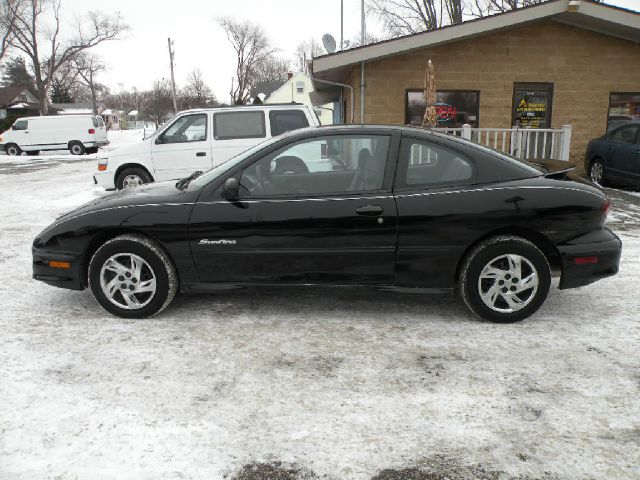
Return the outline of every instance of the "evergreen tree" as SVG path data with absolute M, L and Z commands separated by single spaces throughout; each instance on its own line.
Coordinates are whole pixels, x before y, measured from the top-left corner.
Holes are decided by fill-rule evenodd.
M 8 60 L 5 64 L 2 69 L 3 70 L 2 85 L 6 87 L 13 86 L 23 86 L 29 89 L 29 91 L 34 92 L 35 88 L 34 80 L 32 76 L 28 71 L 23 58 L 18 56 Z

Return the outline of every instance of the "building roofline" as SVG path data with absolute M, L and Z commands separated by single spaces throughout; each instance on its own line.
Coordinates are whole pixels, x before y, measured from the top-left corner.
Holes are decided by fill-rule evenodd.
M 330 70 L 347 68 L 357 63 L 375 60 L 424 48 L 450 43 L 548 18 L 552 18 L 560 22 L 637 42 L 640 42 L 640 13 L 614 6 L 596 3 L 591 0 L 552 0 L 548 2 L 490 16 L 471 20 L 455 25 L 450 25 L 432 30 L 390 39 L 314 58 L 312 62 L 313 75 L 323 79 Z

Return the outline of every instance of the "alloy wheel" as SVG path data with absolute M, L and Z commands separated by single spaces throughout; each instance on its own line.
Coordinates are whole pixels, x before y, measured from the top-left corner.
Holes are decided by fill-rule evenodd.
M 478 289 L 483 303 L 492 310 L 501 313 L 511 313 L 525 308 L 534 298 L 539 286 L 539 278 L 537 270 L 527 258 L 516 254 L 507 254 L 496 257 L 488 262 L 482 270 L 478 280 Z
M 120 308 L 130 310 L 136 310 L 144 307 L 150 303 L 156 292 L 157 283 L 155 274 L 149 263 L 139 256 L 131 253 L 119 253 L 112 256 L 105 261 L 100 272 L 100 284 L 102 291 L 109 301 Z
M 603 175 L 603 166 L 600 162 L 596 162 L 591 166 L 590 173 L 590 179 L 591 179 L 593 183 L 600 185 L 602 181 Z

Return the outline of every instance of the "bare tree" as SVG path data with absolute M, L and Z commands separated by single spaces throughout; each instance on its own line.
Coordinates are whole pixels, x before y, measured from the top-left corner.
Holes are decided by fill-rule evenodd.
M 165 122 L 173 113 L 173 106 L 170 82 L 166 79 L 161 79 L 154 82 L 152 90 L 144 93 L 141 108 L 143 108 L 143 117 L 153 121 L 158 126 Z
M 77 19 L 77 30 L 74 35 L 65 38 L 62 33 L 63 27 L 61 15 L 61 0 L 25 0 L 25 6 L 19 10 L 16 16 L 14 35 L 10 44 L 25 54 L 30 62 L 35 81 L 36 93 L 40 103 L 40 113 L 45 116 L 48 112 L 48 101 L 49 93 L 54 76 L 61 67 L 74 59 L 79 53 L 87 50 L 103 42 L 119 38 L 128 28 L 119 14 L 110 16 L 94 11 L 88 12 L 84 20 Z
M 268 57 L 259 62 L 254 69 L 252 77 L 252 86 L 261 83 L 275 81 L 285 81 L 290 70 L 290 62 L 284 59 L 280 59 L 273 57 Z
M 324 53 L 322 47 L 313 37 L 311 40 L 301 42 L 297 47 L 295 53 L 298 71 L 309 74 L 309 63 L 313 58 L 321 55 Z
M 440 27 L 443 23 L 443 3 L 436 0 L 372 0 L 368 7 L 369 11 L 377 15 L 383 22 L 388 33 L 392 36 L 398 36 L 415 33 Z
M 12 40 L 15 35 L 17 16 L 21 11 L 26 0 L 0 0 L 0 60 L 2 60 L 10 47 Z
M 84 85 L 89 88 L 91 99 L 93 114 L 97 114 L 97 96 L 96 91 L 98 86 L 95 78 L 99 72 L 106 70 L 106 66 L 99 56 L 92 54 L 87 51 L 83 51 L 76 55 L 73 60 L 75 70 L 79 78 Z
M 184 100 L 187 104 L 187 108 L 203 107 L 217 104 L 215 96 L 208 85 L 203 80 L 201 71 L 198 69 L 194 69 L 189 74 L 187 78 L 187 82 L 181 94 Z
M 224 30 L 236 53 L 236 73 L 230 92 L 232 102 L 236 104 L 244 104 L 249 99 L 251 86 L 255 81 L 255 73 L 258 65 L 273 56 L 276 51 L 266 34 L 260 26 L 247 21 L 239 21 L 229 18 L 221 18 L 217 20 Z

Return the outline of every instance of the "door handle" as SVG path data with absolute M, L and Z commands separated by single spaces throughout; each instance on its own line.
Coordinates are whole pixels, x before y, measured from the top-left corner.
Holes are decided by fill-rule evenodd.
M 371 216 L 375 216 L 379 215 L 383 213 L 383 209 L 381 206 L 377 205 L 365 205 L 367 206 L 363 206 L 356 209 L 356 213 L 359 215 Z
M 206 156 L 206 152 L 197 152 L 196 155 L 198 157 L 202 157 Z

